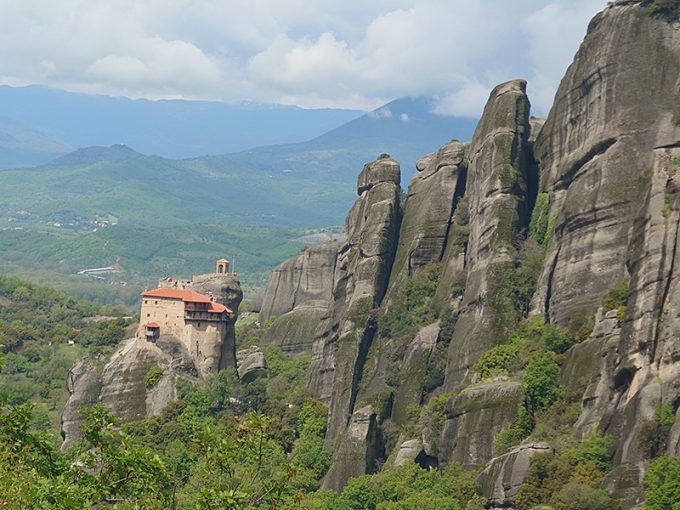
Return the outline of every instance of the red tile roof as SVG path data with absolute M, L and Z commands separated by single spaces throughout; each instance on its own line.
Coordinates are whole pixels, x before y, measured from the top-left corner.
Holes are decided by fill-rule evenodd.
M 159 326 L 158 324 L 154 322 L 151 322 L 145 325 L 147 326 L 145 327 L 150 328 L 159 328 Z
M 208 310 L 209 313 L 221 313 L 225 312 L 232 313 L 233 311 L 229 308 L 223 305 L 218 303 L 212 302 L 210 307 Z
M 205 310 L 210 313 L 224 313 L 222 312 L 234 313 L 231 309 L 221 304 L 213 302 L 209 297 L 194 291 L 190 290 L 166 288 L 159 288 L 149 291 L 145 291 L 141 293 L 141 297 L 176 299 L 191 303 L 206 303 L 211 305 Z
M 141 292 L 142 297 L 155 297 L 173 299 L 180 299 L 186 302 L 205 303 L 210 303 L 211 301 L 209 297 L 194 291 L 190 290 L 167 288 L 159 288 L 149 291 Z

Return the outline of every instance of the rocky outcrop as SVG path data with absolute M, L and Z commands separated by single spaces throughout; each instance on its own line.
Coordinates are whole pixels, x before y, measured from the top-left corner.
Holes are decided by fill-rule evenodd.
M 260 319 L 263 323 L 272 316 L 276 317 L 281 316 L 293 310 L 303 308 L 315 308 L 326 309 L 331 301 L 336 257 L 339 247 L 337 243 L 330 241 L 318 245 L 307 247 L 297 256 L 282 263 L 274 269 L 268 283 L 260 313 Z
M 318 397 L 329 404 L 330 411 L 327 433 L 327 442 L 332 445 L 348 424 L 355 405 L 359 379 L 367 351 L 373 338 L 374 324 L 370 312 L 379 305 L 385 293 L 396 247 L 397 235 L 401 218 L 399 178 L 401 171 L 397 162 L 389 158 L 383 158 L 366 165 L 360 174 L 358 180 L 359 199 L 355 202 L 346 219 L 347 240 L 340 249 L 336 259 L 332 302 L 315 335 L 308 388 Z
M 521 484 L 523 483 L 529 469 L 531 459 L 538 454 L 553 454 L 553 449 L 546 443 L 528 443 L 515 448 L 509 452 L 492 460 L 477 479 L 479 493 L 487 498 L 489 505 L 493 508 L 511 508 L 514 504 L 514 499 Z
M 349 478 L 377 471 L 375 462 L 382 453 L 379 448 L 381 441 L 375 412 L 371 406 L 366 406 L 354 412 L 346 432 L 342 437 L 337 447 L 332 464 L 322 483 L 322 488 L 327 489 L 342 490 Z
M 483 352 L 508 340 L 508 334 L 527 313 L 541 315 L 553 325 L 590 337 L 566 352 L 559 379 L 569 397 L 582 394 L 582 412 L 573 429 L 582 438 L 595 429 L 614 437 L 614 468 L 603 483 L 629 508 L 641 502 L 641 481 L 652 455 L 643 438 L 660 405 L 670 406 L 680 416 L 680 271 L 678 260 L 680 222 L 680 112 L 677 93 L 680 82 L 680 25 L 653 14 L 648 2 L 615 1 L 592 20 L 585 39 L 556 94 L 555 102 L 546 121 L 530 117 L 525 81 L 516 80 L 499 85 L 492 92 L 471 144 L 452 142 L 420 160 L 405 202 L 400 228 L 398 173 L 396 162 L 386 158 L 367 165 L 358 178 L 359 198 L 347 217 L 347 240 L 333 256 L 332 291 L 327 302 L 302 330 L 307 338 L 313 321 L 320 320 L 314 334 L 309 388 L 330 407 L 328 442 L 336 453 L 325 486 L 339 489 L 350 474 L 367 469 L 365 452 L 380 449 L 365 438 L 379 439 L 381 426 L 392 433 L 389 446 L 400 463 L 425 455 L 442 464 L 454 462 L 479 469 L 492 459 L 493 437 L 515 421 L 524 396 L 522 384 L 511 380 L 477 383 L 470 370 Z M 395 347 L 400 381 L 387 384 L 385 373 L 396 366 L 393 359 L 385 360 L 390 338 L 373 341 L 374 323 L 406 281 L 431 262 L 441 265 L 441 275 L 431 304 L 434 318 L 449 317 L 450 342 L 442 341 L 432 325 Z M 487 468 L 482 486 L 492 505 L 510 506 L 532 456 L 546 448 L 529 443 L 493 461 Z M 448 401 L 442 433 L 439 422 L 415 434 L 405 410 L 444 390 L 455 396 Z M 512 284 L 529 243 L 540 245 L 536 265 L 545 257 L 528 311 L 525 295 L 520 310 Z M 372 403 L 370 420 L 376 434 L 360 433 L 362 447 L 350 456 L 343 453 L 359 402 Z M 428 358 L 448 344 L 445 385 L 424 396 L 422 381 Z M 615 310 L 602 310 L 603 296 L 628 281 L 628 299 Z M 530 212 L 539 203 L 546 233 L 527 241 Z M 680 454 L 680 417 L 665 440 L 665 452 L 674 456 Z M 290 337 L 297 319 L 291 316 L 275 334 Z M 292 299 L 282 296 L 282 317 L 295 311 Z
M 178 377 L 194 378 L 205 373 L 205 366 L 189 352 L 180 340 L 170 335 L 161 335 L 154 343 L 139 337 L 124 340 L 110 358 L 97 363 L 89 362 L 78 362 L 69 372 L 67 386 L 70 396 L 62 413 L 61 430 L 65 448 L 80 437 L 80 425 L 82 421 L 78 408 L 98 403 L 106 406 L 119 421 L 126 422 L 148 418 L 159 414 L 169 403 L 177 398 L 175 384 Z M 238 308 L 242 298 L 242 293 L 238 279 L 232 275 L 216 274 L 194 275 L 189 288 L 206 295 L 211 295 L 217 301 L 233 310 L 223 338 L 203 338 L 203 351 L 212 354 L 215 360 L 209 365 L 216 368 L 236 367 L 234 324 L 237 318 Z M 150 386 L 144 378 L 152 366 L 159 368 L 164 372 L 160 379 Z
M 87 361 L 79 361 L 69 370 L 66 383 L 70 398 L 61 415 L 61 434 L 64 439 L 63 448 L 67 447 L 74 441 L 81 437 L 80 425 L 82 421 L 80 414 L 78 410 L 83 407 L 90 407 L 98 402 L 101 389 L 101 383 L 100 374 L 95 363 Z
M 447 406 L 439 451 L 439 459 L 444 464 L 456 462 L 468 468 L 481 468 L 492 458 L 493 439 L 503 429 L 510 426 L 517 419 L 519 406 L 523 402 L 524 392 L 521 382 L 499 381 L 470 387 L 463 391 L 456 397 L 450 400 Z
M 596 327 L 587 344 L 574 350 L 598 349 L 598 367 L 589 366 L 582 373 L 589 377 L 583 400 L 583 412 L 575 427 L 584 433 L 594 426 L 616 438 L 615 469 L 606 482 L 627 507 L 641 501 L 641 478 L 650 457 L 641 445 L 642 428 L 662 402 L 677 408 L 680 397 L 680 345 L 676 340 L 680 325 L 676 311 L 680 303 L 676 259 L 680 211 L 675 173 L 680 157 L 680 112 L 677 101 L 677 85 L 680 81 L 680 27 L 654 15 L 637 2 L 617 2 L 592 20 L 586 37 L 557 92 L 553 108 L 535 143 L 535 154 L 540 164 L 540 191 L 550 194 L 550 214 L 554 224 L 550 251 L 532 304 L 535 311 L 546 313 L 553 324 L 575 328 L 593 316 L 604 295 L 627 278 L 631 283 L 624 321 L 619 326 L 611 313 L 596 319 Z
M 335 267 L 339 246 L 336 242 L 328 242 L 306 248 L 298 256 L 283 263 L 273 270 L 268 284 L 260 314 L 260 321 L 264 322 L 271 318 L 274 319 L 264 335 L 263 341 L 267 344 L 277 346 L 286 352 L 295 354 L 311 352 L 315 331 L 331 302 L 334 285 Z
M 124 341 L 104 366 L 88 362 L 78 362 L 68 374 L 67 385 L 70 396 L 62 414 L 62 436 L 65 440 L 61 448 L 66 448 L 74 441 L 81 437 L 80 426 L 82 419 L 78 411 L 81 407 L 101 404 L 108 408 L 115 417 L 123 422 L 133 421 L 148 418 L 155 414 L 159 414 L 166 405 L 177 398 L 174 383 L 175 373 L 172 367 L 172 356 L 162 351 L 157 345 L 138 338 L 133 338 Z M 153 387 L 147 387 L 144 376 L 152 366 L 160 367 L 165 374 Z
M 526 94 L 526 81 L 516 80 L 499 85 L 492 91 L 470 146 L 466 190 L 466 200 L 469 213 L 469 237 L 465 257 L 466 279 L 460 314 L 450 345 L 445 385 L 448 391 L 458 391 L 465 385 L 470 367 L 485 350 L 505 340 L 508 329 L 513 327 L 517 320 L 513 300 L 503 288 L 504 280 L 514 266 L 516 253 L 516 241 L 519 230 L 528 223 L 528 203 L 527 188 L 529 157 L 527 151 L 529 128 L 529 101 Z
M 583 314 L 592 314 L 604 294 L 627 275 L 626 260 L 635 222 L 651 182 L 655 147 L 672 146 L 680 141 L 676 87 L 680 69 L 676 27 L 651 15 L 637 4 L 611 6 L 594 18 L 589 27 L 587 36 L 562 81 L 549 116 L 536 142 L 535 154 L 540 163 L 540 189 L 550 193 L 550 214 L 555 217 L 554 239 L 555 247 L 545 268 L 540 290 L 535 299 L 535 310 L 549 312 L 552 321 L 561 326 L 573 324 Z
M 253 347 L 238 351 L 236 355 L 237 363 L 237 372 L 240 380 L 244 383 L 248 383 L 265 375 L 267 369 L 267 365 L 264 354 L 259 347 Z
M 400 384 L 395 392 L 391 415 L 392 420 L 400 426 L 407 422 L 407 412 L 410 407 L 419 406 L 421 402 L 424 382 L 427 375 L 428 361 L 436 344 L 440 329 L 439 324 L 435 323 L 420 330 L 408 347 L 401 365 L 399 380 Z
M 465 162 L 465 145 L 453 140 L 419 162 L 420 171 L 413 178 L 409 186 L 404 208 L 404 213 L 399 234 L 398 247 L 390 279 L 390 289 L 398 287 L 403 281 L 405 277 L 412 276 L 428 264 L 442 262 L 452 219 L 458 200 L 462 197 L 465 186 L 466 169 Z
M 200 373 L 207 374 L 230 367 L 235 367 L 236 361 L 235 353 L 236 343 L 235 323 L 238 317 L 238 308 L 244 296 L 238 278 L 232 274 L 220 274 L 210 273 L 208 274 L 194 275 L 188 288 L 202 294 L 212 296 L 216 302 L 224 305 L 234 311 L 230 316 L 230 320 L 226 327 L 224 335 L 212 349 L 206 343 L 205 339 L 200 339 L 203 345 L 202 352 L 212 352 L 212 359 L 203 363 L 204 367 L 198 367 Z

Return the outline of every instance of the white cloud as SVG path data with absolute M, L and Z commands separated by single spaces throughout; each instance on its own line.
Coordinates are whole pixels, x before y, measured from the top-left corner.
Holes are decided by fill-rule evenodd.
M 399 117 L 402 122 L 408 122 L 410 119 L 409 115 L 405 113 L 401 113 Z
M 294 103 L 304 106 L 358 107 L 370 110 L 389 100 L 406 95 L 426 95 L 440 98 L 436 110 L 443 114 L 478 116 L 491 88 L 501 81 L 521 77 L 528 79 L 530 97 L 538 115 L 546 113 L 560 79 L 584 35 L 589 18 L 605 6 L 605 0 L 525 0 L 521 2 L 452 0 L 345 0 L 339 3 L 332 0 L 146 0 L 63 0 L 54 3 L 41 0 L 0 0 L 0 82 L 10 84 L 39 83 L 72 90 L 155 98 L 176 97 Z

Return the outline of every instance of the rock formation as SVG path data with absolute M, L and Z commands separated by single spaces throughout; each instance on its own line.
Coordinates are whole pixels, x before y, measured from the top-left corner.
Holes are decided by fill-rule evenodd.
M 532 455 L 551 448 L 529 442 L 492 461 L 491 443 L 500 430 L 515 421 L 525 390 L 516 378 L 477 381 L 470 370 L 483 352 L 508 340 L 508 334 L 525 315 L 541 315 L 554 326 L 584 332 L 588 338 L 567 351 L 561 369 L 560 384 L 573 394 L 583 394 L 581 415 L 574 426 L 576 436 L 590 434 L 594 428 L 615 438 L 614 468 L 603 484 L 629 508 L 641 502 L 641 479 L 651 459 L 642 442 L 643 431 L 661 405 L 670 406 L 678 417 L 664 443 L 666 454 L 680 456 L 680 271 L 676 262 L 680 221 L 680 196 L 677 172 L 680 167 L 680 25 L 656 14 L 648 2 L 622 0 L 612 3 L 589 24 L 587 35 L 560 85 L 547 120 L 532 118 L 524 80 L 513 80 L 493 89 L 471 143 L 452 142 L 419 161 L 405 201 L 399 232 L 398 181 L 389 170 L 397 164 L 388 160 L 367 165 L 358 179 L 359 199 L 348 216 L 348 239 L 335 260 L 332 290 L 322 324 L 315 332 L 310 388 L 330 407 L 329 445 L 336 445 L 336 454 L 324 486 L 338 489 L 363 461 L 388 444 L 366 444 L 367 437 L 390 442 L 390 462 L 400 463 L 425 456 L 441 464 L 457 461 L 468 467 L 486 467 L 480 484 L 491 505 L 510 506 Z M 454 314 L 444 385 L 424 396 L 424 376 L 442 340 L 441 323 L 426 324 L 410 342 L 404 343 L 398 385 L 385 383 L 387 339 L 373 339 L 371 317 L 385 312 L 406 280 L 434 262 L 442 269 L 432 305 L 437 314 Z M 532 211 L 540 198 L 546 233 L 540 240 L 545 255 L 534 293 L 519 308 L 516 296 L 507 292 L 508 279 L 519 266 Z M 441 427 L 419 423 L 420 437 L 410 429 L 389 441 L 381 430 L 398 431 L 409 420 L 406 410 L 443 391 L 450 392 Z M 616 310 L 601 309 L 602 300 L 613 288 L 628 284 L 627 304 Z M 269 307 L 281 306 L 284 315 L 295 307 L 284 300 Z M 340 445 L 353 451 L 338 453 Z
M 277 346 L 288 353 L 311 353 L 312 344 L 316 328 L 330 305 L 334 283 L 336 259 L 339 247 L 337 243 L 331 241 L 307 248 L 296 257 L 285 262 L 274 269 L 268 284 L 260 314 L 260 321 L 264 323 L 271 318 L 273 322 L 266 332 L 263 341 L 268 344 Z
M 336 266 L 335 286 L 332 304 L 315 337 L 310 378 L 310 388 L 320 388 L 319 396 L 328 398 L 331 409 L 327 434 L 328 443 L 332 444 L 348 424 L 355 402 L 363 363 L 374 333 L 374 324 L 370 312 L 379 305 L 385 293 L 396 246 L 397 234 L 401 218 L 400 197 L 400 167 L 394 160 L 387 158 L 378 160 L 365 166 L 358 178 L 358 192 L 360 196 L 352 208 L 346 220 L 347 241 L 340 249 Z M 312 383 L 322 375 L 320 386 Z M 323 387 L 326 382 L 331 385 Z
M 259 347 L 253 347 L 241 350 L 236 353 L 237 367 L 237 372 L 240 380 L 244 383 L 248 383 L 256 379 L 265 375 L 267 368 L 267 364 L 263 353 Z
M 123 341 L 115 352 L 104 363 L 80 362 L 73 367 L 69 373 L 67 383 L 70 396 L 62 414 L 61 425 L 64 448 L 80 437 L 81 418 L 78 412 L 79 407 L 100 403 L 104 405 L 122 422 L 144 419 L 159 414 L 168 403 L 176 399 L 175 381 L 177 377 L 197 378 L 201 373 L 195 361 L 182 343 L 172 336 L 163 334 L 153 343 L 137 337 Z M 242 293 L 238 279 L 230 274 L 195 275 L 189 288 L 201 293 L 213 295 L 216 301 L 234 310 L 233 321 L 227 326 L 225 339 L 214 339 L 219 359 L 215 366 L 221 368 L 236 367 L 234 324 L 236 320 Z M 159 367 L 163 372 L 162 378 L 150 386 L 144 378 L 151 367 Z
M 529 129 L 529 101 L 526 94 L 526 81 L 516 80 L 498 86 L 492 91 L 469 148 L 470 160 L 467 175 L 466 195 L 469 218 L 469 236 L 465 257 L 466 279 L 460 314 L 450 345 L 445 387 L 450 391 L 460 390 L 467 380 L 468 372 L 481 353 L 506 339 L 507 332 L 516 322 L 514 304 L 501 290 L 505 276 L 515 264 L 517 234 L 528 221 L 528 202 L 527 189 L 529 156 L 527 152 Z
M 613 469 L 602 483 L 628 509 L 641 503 L 642 478 L 654 454 L 680 455 L 680 267 L 678 260 L 680 221 L 680 25 L 655 14 L 648 2 L 621 0 L 612 3 L 592 20 L 584 41 L 562 81 L 546 121 L 532 118 L 524 80 L 511 80 L 493 89 L 471 143 L 452 141 L 421 160 L 404 200 L 400 189 L 400 164 L 385 155 L 366 165 L 357 178 L 358 197 L 346 219 L 347 240 L 311 247 L 274 269 L 259 317 L 270 324 L 263 341 L 293 354 L 312 354 L 307 389 L 329 407 L 326 444 L 333 450 L 333 460 L 321 486 L 340 491 L 350 477 L 375 471 L 383 459 L 396 466 L 412 460 L 427 468 L 457 462 L 467 468 L 484 469 L 478 483 L 490 506 L 511 507 L 534 455 L 552 452 L 552 446 L 529 438 L 501 456 L 493 458 L 494 439 L 519 421 L 531 395 L 519 369 L 483 379 L 472 369 L 484 353 L 511 340 L 521 320 L 536 314 L 552 325 L 575 332 L 579 342 L 559 354 L 559 382 L 581 409 L 572 431 L 576 439 L 598 431 L 613 438 Z M 174 376 L 195 371 L 190 354 L 163 336 L 154 344 L 128 340 L 103 366 L 83 361 L 69 373 L 70 400 L 61 420 L 67 442 L 76 437 L 78 405 L 105 402 L 123 421 L 154 415 L 174 394 Z M 434 266 L 438 275 L 423 318 L 395 345 L 389 335 L 375 335 L 379 324 L 408 286 Z M 677 416 L 660 453 L 645 447 L 645 429 L 662 405 Z M 209 293 L 236 311 L 242 294 L 236 284 L 208 277 L 194 279 L 195 291 Z M 523 250 L 532 242 L 539 247 L 536 269 L 518 297 L 513 279 L 523 267 Z M 261 375 L 265 366 L 259 350 L 240 353 L 239 373 L 244 380 Z M 233 330 L 220 350 L 220 368 L 235 366 Z M 604 309 L 602 300 L 615 288 L 625 289 L 625 303 Z M 143 377 L 151 366 L 161 366 L 164 376 L 148 389 Z M 530 235 L 536 215 L 543 215 L 539 240 Z M 425 383 L 435 368 L 442 373 Z M 427 410 L 414 419 L 413 409 Z
M 492 460 L 478 478 L 479 492 L 488 499 L 491 506 L 495 508 L 508 508 L 514 505 L 514 499 L 528 471 L 532 457 L 538 454 L 551 454 L 553 450 L 547 443 L 530 443 L 515 448 L 511 451 Z

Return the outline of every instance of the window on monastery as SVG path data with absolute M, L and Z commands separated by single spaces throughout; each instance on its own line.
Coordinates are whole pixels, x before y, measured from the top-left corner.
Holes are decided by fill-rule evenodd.
M 147 317 L 150 317 L 151 314 L 149 313 L 147 313 Z
M 201 324 L 202 323 L 198 322 L 198 326 L 200 329 Z
M 158 303 L 157 299 L 154 303 L 156 306 Z

